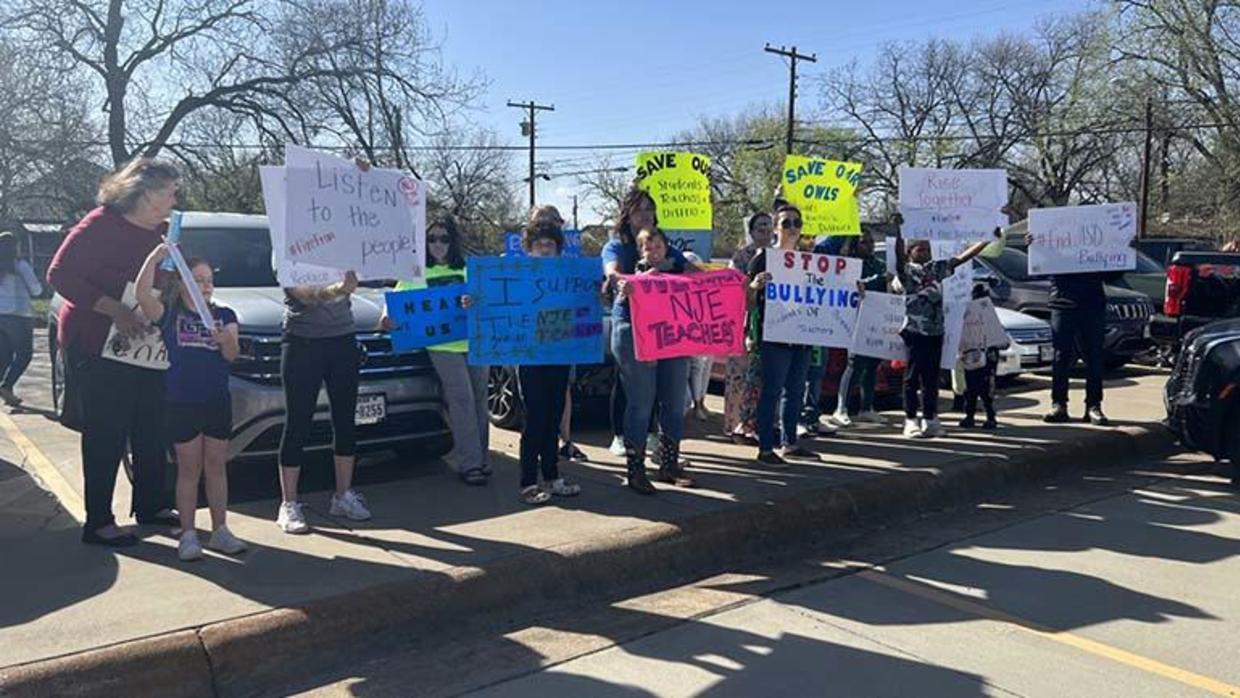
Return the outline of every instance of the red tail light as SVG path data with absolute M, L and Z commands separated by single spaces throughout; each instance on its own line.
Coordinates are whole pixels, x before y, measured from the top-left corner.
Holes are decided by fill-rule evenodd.
M 1187 297 L 1192 283 L 1193 271 L 1192 266 L 1173 264 L 1167 268 L 1167 280 L 1164 305 L 1164 313 L 1170 317 L 1178 317 L 1184 312 L 1184 302 Z

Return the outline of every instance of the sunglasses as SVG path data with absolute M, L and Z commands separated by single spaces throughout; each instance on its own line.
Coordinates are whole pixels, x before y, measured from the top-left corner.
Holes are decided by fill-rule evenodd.
M 449 237 L 445 235 L 434 235 L 427 237 L 428 243 L 442 243 L 446 244 L 450 242 Z
M 785 229 L 802 228 L 804 222 L 800 219 L 789 219 L 783 219 L 780 223 L 780 228 Z

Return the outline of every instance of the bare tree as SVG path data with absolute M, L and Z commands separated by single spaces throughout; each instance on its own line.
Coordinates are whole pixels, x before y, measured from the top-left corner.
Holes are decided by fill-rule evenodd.
M 445 129 L 432 139 L 428 151 L 421 155 L 415 163 L 423 173 L 430 187 L 431 214 L 448 214 L 458 221 L 471 249 L 488 249 L 506 227 L 521 219 L 523 210 L 511 179 L 512 153 L 499 147 L 498 136 L 492 131 L 458 127 Z
M 613 223 L 617 220 L 625 193 L 633 185 L 635 172 L 631 161 L 621 161 L 609 154 L 595 154 L 584 169 L 576 175 L 577 184 L 584 193 L 592 211 L 604 223 Z

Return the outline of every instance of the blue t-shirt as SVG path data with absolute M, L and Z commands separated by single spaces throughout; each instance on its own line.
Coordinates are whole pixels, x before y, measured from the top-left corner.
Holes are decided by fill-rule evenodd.
M 612 239 L 602 248 L 601 255 L 604 268 L 611 262 L 617 263 L 619 272 L 628 275 L 634 274 L 639 256 L 636 243 L 624 243 L 617 239 Z M 628 304 L 624 302 L 617 292 L 612 311 L 613 319 L 626 321 L 630 319 Z M 668 258 L 672 259 L 682 266 L 687 262 L 683 254 L 679 249 L 671 248 L 667 252 Z
M 161 327 L 170 365 L 165 378 L 166 402 L 182 404 L 200 404 L 228 398 L 229 363 L 223 358 L 219 347 L 196 313 L 179 308 L 175 311 L 166 308 Z M 226 307 L 212 305 L 211 310 L 217 329 L 237 322 L 236 312 Z

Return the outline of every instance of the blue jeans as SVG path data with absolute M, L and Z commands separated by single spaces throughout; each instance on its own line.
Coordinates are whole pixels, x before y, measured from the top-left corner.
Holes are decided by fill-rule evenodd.
M 847 367 L 840 380 L 839 389 L 839 400 L 836 411 L 840 414 L 847 414 L 847 405 L 849 393 L 855 380 L 858 386 L 860 395 L 860 412 L 868 412 L 873 410 L 876 379 L 876 371 L 881 359 L 850 354 L 848 360 Z
M 760 350 L 762 384 L 757 409 L 757 424 L 760 452 L 772 451 L 775 446 L 775 415 L 782 395 L 783 401 L 781 412 L 781 445 L 795 446 L 797 439 L 797 426 L 804 396 L 809 357 L 809 347 L 772 343 L 762 343 Z
M 612 334 L 612 352 L 619 368 L 626 398 L 624 421 L 624 440 L 639 448 L 644 448 L 652 414 L 657 400 L 660 407 L 658 419 L 661 433 L 678 443 L 682 440 L 689 361 L 687 357 L 645 362 L 636 360 L 631 323 L 626 320 L 615 321 L 615 330 Z

